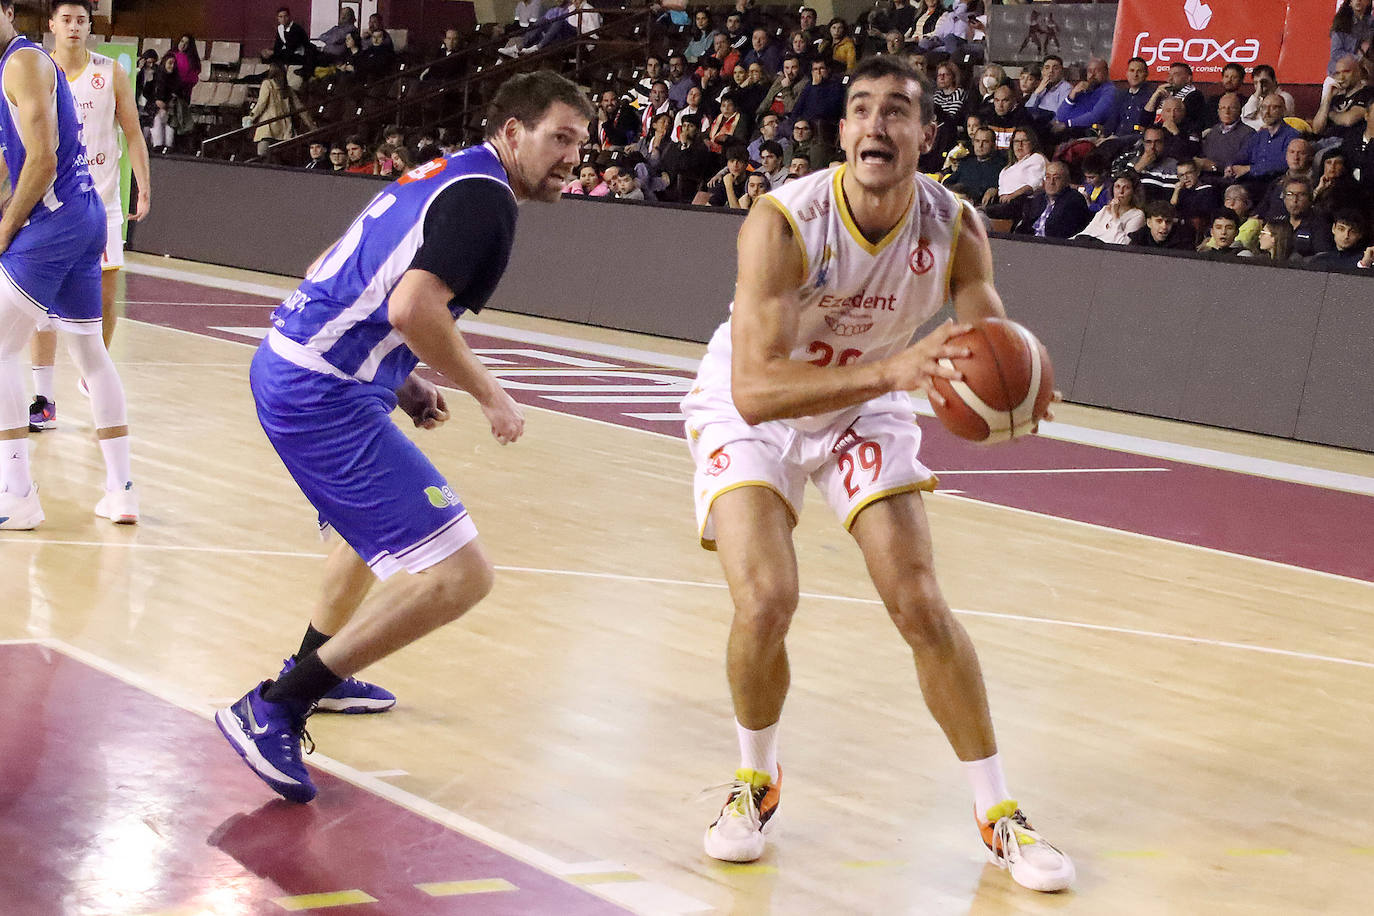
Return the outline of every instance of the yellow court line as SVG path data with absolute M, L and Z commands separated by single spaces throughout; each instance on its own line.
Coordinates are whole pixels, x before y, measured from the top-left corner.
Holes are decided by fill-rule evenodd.
M 776 874 L 779 869 L 775 866 L 770 865 L 748 864 L 725 864 L 717 867 L 719 871 L 728 874 Z
M 474 894 L 514 891 L 519 889 L 507 880 L 498 878 L 417 884 L 416 888 L 433 897 L 439 897 Z
M 606 883 L 622 883 L 635 882 L 644 880 L 640 875 L 627 871 L 580 873 L 563 875 L 564 879 L 574 884 L 581 885 L 586 885 Z
M 1357 855 L 1374 855 L 1374 847 L 1353 847 L 1352 852 Z
M 359 889 L 274 898 L 272 902 L 288 911 L 303 911 L 363 903 L 378 902 L 375 898 Z
M 1289 850 L 1280 848 L 1236 848 L 1227 851 L 1227 855 L 1248 857 L 1263 856 L 1283 856 L 1291 854 Z

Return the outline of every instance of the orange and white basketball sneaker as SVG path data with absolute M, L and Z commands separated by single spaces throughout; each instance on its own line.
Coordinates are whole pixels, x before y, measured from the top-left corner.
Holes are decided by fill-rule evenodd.
M 1069 887 L 1075 878 L 1075 870 L 1071 860 L 1034 830 L 1014 800 L 1006 800 L 988 810 L 985 818 L 979 820 L 980 833 L 989 853 L 991 863 L 1006 870 L 1017 883 L 1031 890 L 1046 892 L 1060 891 Z
M 707 855 L 719 860 L 731 862 L 750 862 L 759 858 L 765 849 L 765 835 L 770 829 L 780 801 L 781 767 L 776 785 L 768 774 L 747 768 L 737 769 L 734 782 L 730 785 L 730 794 L 718 817 L 708 828 L 704 837 L 704 848 Z

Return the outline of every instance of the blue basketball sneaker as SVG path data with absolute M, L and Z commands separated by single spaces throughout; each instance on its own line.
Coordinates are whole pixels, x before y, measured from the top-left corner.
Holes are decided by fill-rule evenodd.
M 373 684 L 349 676 L 317 702 L 315 711 L 354 714 L 364 714 L 385 712 L 396 704 L 396 696 L 390 692 Z M 279 677 L 283 676 L 295 666 L 296 660 L 293 656 L 284 660 Z
M 301 803 L 309 802 L 317 793 L 302 759 L 302 744 L 306 753 L 313 752 L 314 745 L 305 729 L 305 721 L 310 711 L 285 703 L 272 703 L 263 698 L 263 692 L 271 682 L 264 681 L 233 705 L 217 712 L 215 718 L 219 729 L 252 770 L 274 790 L 288 800 Z

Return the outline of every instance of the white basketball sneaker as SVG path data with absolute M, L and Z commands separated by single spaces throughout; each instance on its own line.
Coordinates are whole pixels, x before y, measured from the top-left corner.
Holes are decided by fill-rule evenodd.
M 40 504 L 36 485 L 31 485 L 27 495 L 20 496 L 8 491 L 0 492 L 0 530 L 31 530 L 37 527 L 45 518 Z
M 719 860 L 731 862 L 749 862 L 758 859 L 763 853 L 766 844 L 765 834 L 772 825 L 780 800 L 781 767 L 776 785 L 769 775 L 752 769 L 741 768 L 736 771 L 734 781 L 730 787 L 730 794 L 718 817 L 708 828 L 704 837 L 704 849 L 707 855 Z
M 979 819 L 979 829 L 993 865 L 1007 870 L 1017 883 L 1031 890 L 1049 892 L 1064 890 L 1071 885 L 1075 877 L 1075 870 L 1071 860 L 1034 830 L 1014 800 L 1007 800 L 989 809 L 984 819 Z
M 138 523 L 139 515 L 137 493 L 132 482 L 127 482 L 122 489 L 105 492 L 95 508 L 94 512 L 99 517 L 108 519 L 115 524 L 130 525 Z

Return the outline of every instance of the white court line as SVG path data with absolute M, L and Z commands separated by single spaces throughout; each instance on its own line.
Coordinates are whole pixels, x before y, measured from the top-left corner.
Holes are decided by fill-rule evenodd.
M 534 847 L 478 823 L 430 801 L 387 783 L 372 773 L 364 772 L 320 753 L 310 754 L 310 764 L 413 813 L 426 818 L 553 876 L 564 877 L 570 865 Z M 47 637 L 26 641 L 66 655 L 159 699 L 209 721 L 213 720 L 215 710 L 205 703 L 188 699 L 169 684 L 146 677 L 104 658 L 55 638 Z M 643 903 L 630 907 L 642 913 L 666 916 L 711 910 L 709 905 L 668 887 L 645 881 L 625 883 L 632 889 L 633 899 Z M 574 885 L 625 907 L 627 900 L 611 898 L 600 885 Z
M 1170 468 L 1148 467 L 1138 467 L 1134 468 L 1065 468 L 1043 469 L 988 469 L 966 470 L 941 470 L 937 472 L 938 476 L 962 475 L 1045 475 L 1074 474 L 1129 473 L 1154 472 L 1170 472 Z
M 1046 422 L 1040 429 L 1042 437 L 1115 450 L 1251 475 L 1374 496 L 1374 477 L 1327 470 L 1233 453 L 1075 426 L 1060 422 Z M 522 330 L 464 318 L 459 327 L 491 336 L 691 371 L 698 369 L 699 360 L 534 331 Z M 205 286 L 259 295 L 287 296 L 296 286 L 269 287 L 227 279 L 205 277 L 182 269 L 153 265 L 131 264 L 126 268 L 133 272 Z M 934 416 L 927 400 L 913 396 L 913 403 L 920 414 Z M 247 329 L 221 329 L 237 334 Z
M 409 772 L 403 769 L 383 769 L 385 770 L 366 771 L 363 775 L 372 778 L 380 779 L 401 777 L 408 776 Z
M 198 307 L 239 307 L 275 309 L 279 303 L 221 302 L 192 302 L 172 300 L 127 300 L 120 300 L 126 305 L 148 305 Z

